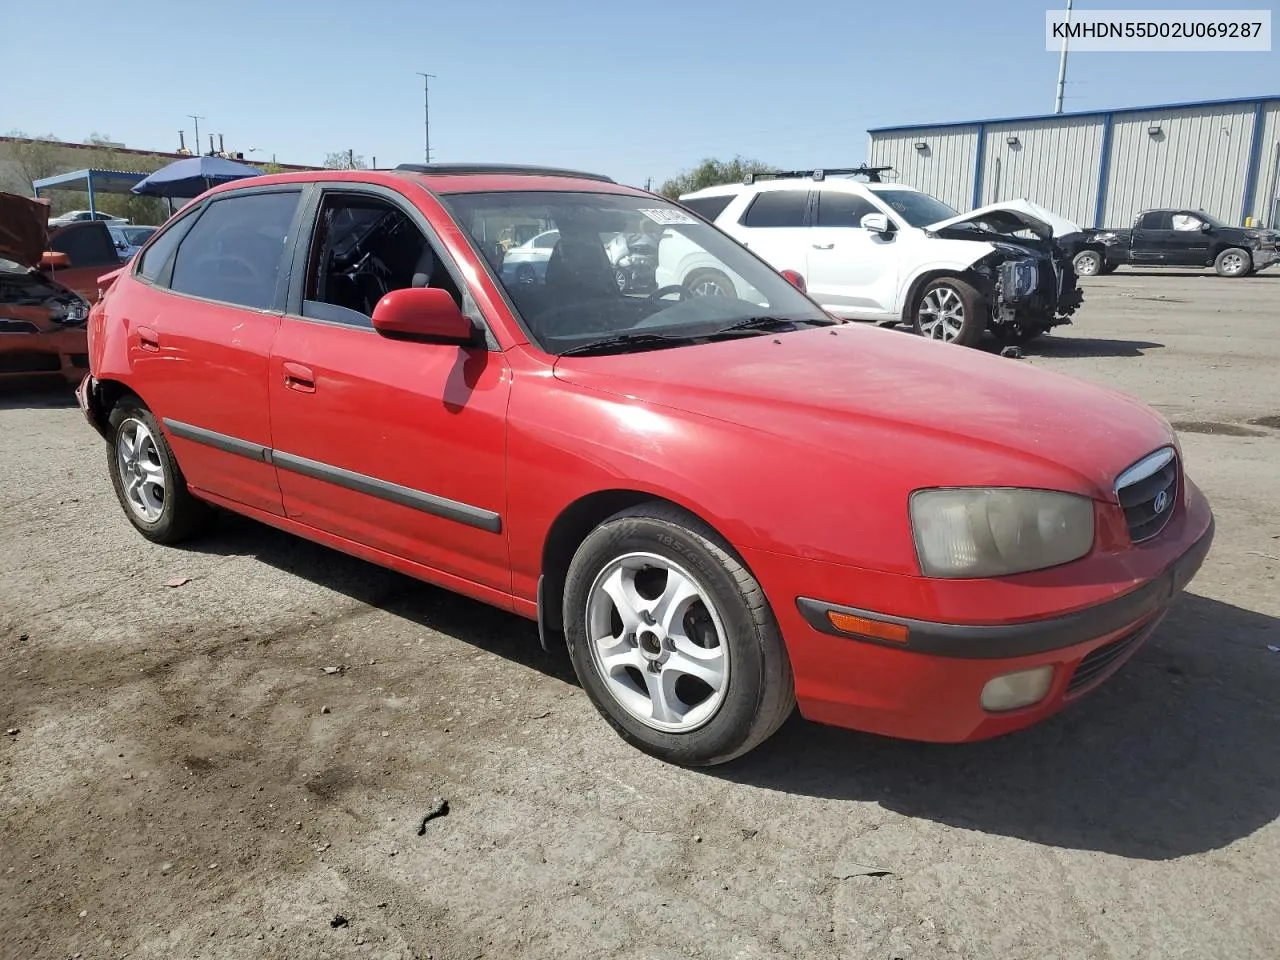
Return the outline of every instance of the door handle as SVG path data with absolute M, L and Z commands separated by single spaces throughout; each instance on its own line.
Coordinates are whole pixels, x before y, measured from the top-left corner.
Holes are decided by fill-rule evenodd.
M 826 250 L 833 249 L 835 245 L 833 241 L 832 243 L 820 244 L 812 244 L 813 248 L 819 250 Z
M 282 363 L 283 371 L 283 378 L 285 387 L 303 393 L 314 393 L 316 388 L 314 373 L 309 367 L 292 361 L 286 361 Z
M 142 349 L 155 352 L 160 350 L 160 345 L 158 332 L 151 328 L 144 326 L 139 326 L 137 329 L 139 340 L 139 344 Z

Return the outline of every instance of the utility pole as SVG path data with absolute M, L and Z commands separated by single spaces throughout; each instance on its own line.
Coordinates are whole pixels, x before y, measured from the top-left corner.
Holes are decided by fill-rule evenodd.
M 646 177 L 645 184 L 644 188 L 646 192 L 651 192 L 651 177 Z
M 423 77 L 424 81 L 424 162 L 429 164 L 431 161 L 430 138 L 429 115 L 429 79 L 434 79 L 436 75 L 431 75 L 426 73 L 418 72 L 418 75 Z
M 200 151 L 199 124 L 199 119 L 204 119 L 206 118 L 194 115 L 186 115 L 195 121 L 195 134 L 193 142 L 195 147 L 194 154 L 198 155 Z
M 1069 40 L 1069 36 L 1064 35 L 1062 43 L 1058 76 L 1054 113 L 1060 115 L 1063 111 L 1063 104 L 1065 87 Z M 1067 14 L 1066 22 L 1069 27 L 1071 20 L 1072 0 L 1067 0 L 1066 7 Z

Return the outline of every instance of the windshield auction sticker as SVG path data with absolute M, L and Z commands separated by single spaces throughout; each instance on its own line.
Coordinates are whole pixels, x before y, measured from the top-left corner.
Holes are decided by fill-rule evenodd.
M 654 222 L 662 225 L 683 224 L 695 224 L 699 222 L 696 218 L 679 210 L 660 208 L 648 208 L 637 211 Z
M 1060 9 L 1046 11 L 1046 51 L 1056 51 L 1064 45 L 1076 52 L 1198 52 L 1271 51 L 1271 10 L 1086 10 L 1064 11 Z

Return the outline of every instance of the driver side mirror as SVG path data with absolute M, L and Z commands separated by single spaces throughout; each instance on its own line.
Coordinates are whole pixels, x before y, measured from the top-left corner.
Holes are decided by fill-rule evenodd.
M 783 269 L 781 274 L 786 280 L 798 289 L 804 293 L 807 289 L 806 282 L 802 274 L 797 271 L 789 269 Z
M 70 258 L 65 252 L 46 251 L 42 253 L 40 264 L 40 269 L 60 269 L 70 267 L 71 263 Z
M 470 345 L 477 342 L 477 328 L 461 311 L 449 292 L 438 288 L 402 288 L 386 294 L 376 305 L 371 318 L 374 329 L 382 335 L 445 344 Z
M 1200 230 L 1203 232 L 1208 232 L 1212 229 L 1212 225 L 1209 223 L 1201 220 L 1200 225 Z
M 860 222 L 862 228 L 874 233 L 882 235 L 886 235 L 892 232 L 892 227 L 888 217 L 882 213 L 871 213 L 863 216 Z

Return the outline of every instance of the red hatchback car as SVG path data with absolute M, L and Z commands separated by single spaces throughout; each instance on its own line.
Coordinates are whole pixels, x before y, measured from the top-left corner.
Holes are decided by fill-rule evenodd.
M 894 332 L 836 322 L 761 259 L 694 214 L 653 195 L 589 174 L 529 167 L 405 166 L 393 171 L 314 172 L 260 177 L 212 190 L 171 220 L 117 277 L 89 318 L 91 373 L 78 392 L 87 417 L 106 438 L 108 468 L 124 512 L 145 537 L 170 544 L 199 530 L 214 504 L 537 620 L 544 645 L 564 638 L 585 692 L 624 739 L 672 763 L 713 764 L 741 755 L 771 735 L 796 706 L 811 720 L 901 737 L 955 743 L 1003 734 L 1044 719 L 1103 681 L 1146 640 L 1209 550 L 1214 522 L 1206 500 L 1184 472 L 1177 437 L 1162 416 L 1131 398 L 1046 371 Z M 608 250 L 637 235 L 657 246 L 676 234 L 733 282 L 735 294 L 701 295 L 677 286 L 640 294 L 618 284 Z M 505 239 L 546 230 L 559 233 L 541 271 L 504 271 Z

